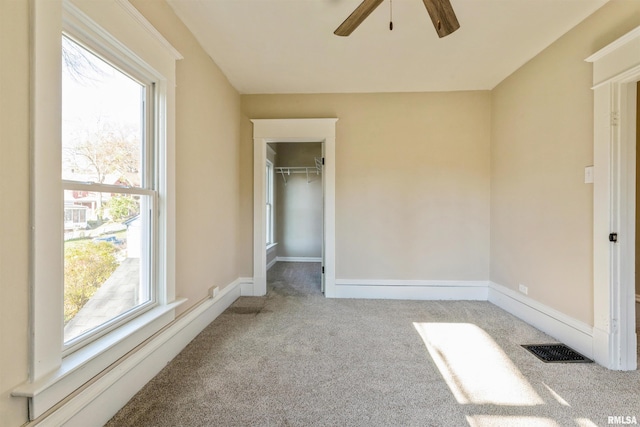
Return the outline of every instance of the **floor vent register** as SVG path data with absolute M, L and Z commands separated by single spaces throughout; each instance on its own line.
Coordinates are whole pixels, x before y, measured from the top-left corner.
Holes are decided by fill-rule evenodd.
M 543 344 L 521 345 L 539 359 L 546 363 L 592 363 L 593 361 L 589 359 L 563 344 L 559 344 Z

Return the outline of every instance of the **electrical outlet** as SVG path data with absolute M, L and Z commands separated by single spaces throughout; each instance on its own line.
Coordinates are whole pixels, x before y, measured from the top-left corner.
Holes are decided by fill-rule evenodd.
M 584 182 L 587 183 L 594 183 L 594 167 L 592 166 L 586 166 L 584 170 Z
M 214 298 L 218 295 L 219 291 L 219 287 L 218 286 L 214 286 L 210 288 L 209 289 L 209 296 L 210 298 Z
M 522 284 L 519 284 L 519 291 L 524 294 L 527 295 L 528 293 L 528 287 Z

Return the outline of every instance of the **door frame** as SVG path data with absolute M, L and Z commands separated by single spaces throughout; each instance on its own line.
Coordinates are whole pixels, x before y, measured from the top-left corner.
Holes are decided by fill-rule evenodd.
M 610 369 L 621 370 L 637 370 L 637 354 L 635 324 L 635 249 L 636 125 L 636 86 L 640 78 L 640 26 L 586 59 L 593 64 L 594 118 L 594 226 L 593 230 L 594 270 L 594 306 L 593 357 L 599 363 Z M 617 242 L 609 242 L 610 233 L 617 233 Z
M 254 261 L 253 276 L 253 296 L 265 296 L 267 291 L 266 274 L 266 235 L 265 218 L 266 214 L 265 183 L 266 154 L 268 143 L 294 142 L 316 142 L 323 143 L 324 149 L 323 184 L 324 189 L 323 226 L 324 231 L 323 252 L 323 258 L 325 293 L 325 297 L 335 297 L 335 139 L 335 131 L 337 118 L 315 118 L 311 119 L 252 119 L 253 126 L 254 156 L 254 220 L 253 257 Z

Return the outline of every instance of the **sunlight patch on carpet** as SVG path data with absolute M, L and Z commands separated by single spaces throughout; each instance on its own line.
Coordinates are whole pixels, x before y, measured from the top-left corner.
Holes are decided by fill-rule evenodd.
M 563 398 L 556 392 L 553 389 L 543 382 L 542 384 L 556 401 L 563 406 L 565 406 L 570 407 L 571 405 Z
M 544 404 L 544 402 L 515 365 L 490 335 L 476 325 L 467 323 L 413 323 L 415 328 L 424 342 L 433 360 L 457 401 L 462 404 L 490 404 L 514 406 L 531 406 Z
M 558 423 L 552 419 L 543 417 L 527 416 L 511 416 L 477 415 L 467 416 L 466 417 L 470 427 L 501 427 L 505 426 L 514 427 L 561 427 Z
M 595 423 L 589 419 L 585 418 L 576 418 L 574 421 L 578 427 L 598 427 L 596 423 Z

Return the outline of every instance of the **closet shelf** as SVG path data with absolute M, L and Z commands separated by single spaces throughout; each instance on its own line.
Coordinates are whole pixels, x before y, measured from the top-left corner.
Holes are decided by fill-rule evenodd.
M 318 157 L 314 158 L 315 166 L 306 166 L 292 167 L 288 166 L 276 167 L 274 168 L 275 172 L 281 175 L 286 186 L 287 181 L 286 177 L 292 174 L 306 174 L 307 178 L 307 183 L 310 183 L 310 175 L 322 175 L 322 159 Z

